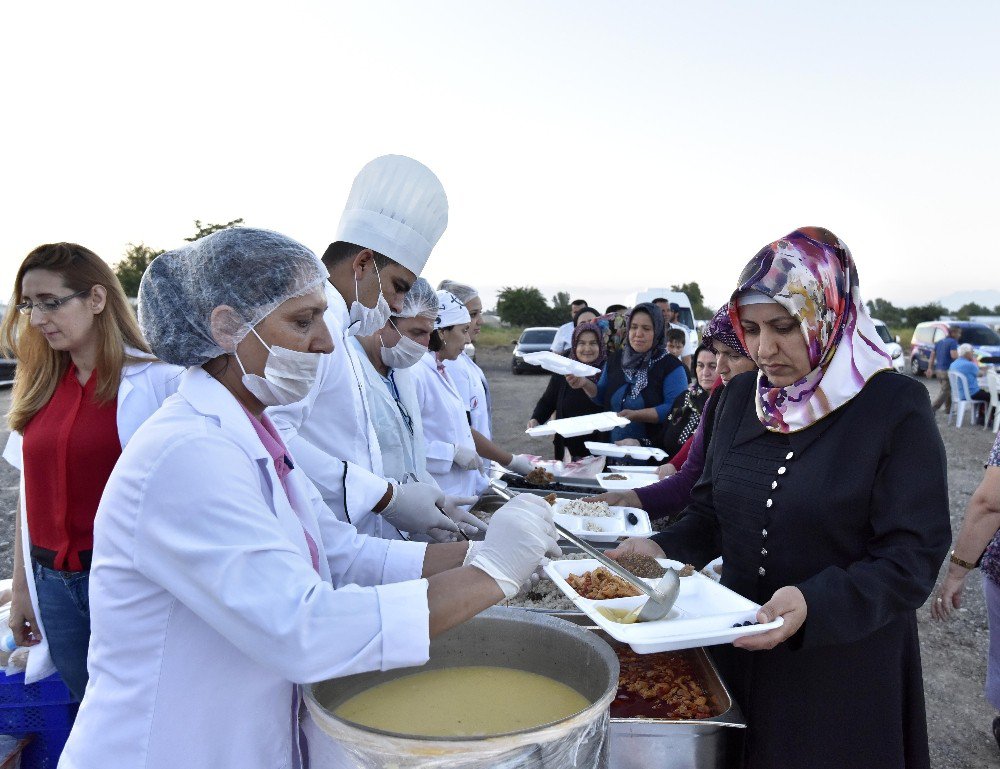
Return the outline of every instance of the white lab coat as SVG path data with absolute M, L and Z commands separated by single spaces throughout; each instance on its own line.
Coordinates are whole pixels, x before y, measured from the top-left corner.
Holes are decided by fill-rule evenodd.
M 286 497 L 272 460 L 234 396 L 199 367 L 184 373 L 179 391 L 134 435 L 109 480 L 98 512 L 91 580 L 91 635 L 88 689 L 59 765 L 63 769 L 90 769 L 112 765 L 118 769 L 219 769 L 223 767 L 274 769 L 292 766 L 297 752 L 298 688 L 294 685 L 362 672 L 423 664 L 429 656 L 429 618 L 426 580 L 419 579 L 425 551 L 424 544 L 370 538 L 336 519 L 299 468 L 288 473 Z M 320 548 L 319 571 L 312 566 L 304 528 Z
M 166 398 L 177 390 L 183 369 L 160 362 L 143 361 L 129 364 L 124 367 L 117 397 L 116 419 L 120 442 L 124 447 L 141 424 L 155 412 Z M 31 558 L 24 479 L 22 472 L 20 482 L 20 522 L 22 555 L 32 607 L 42 641 L 30 649 L 25 675 L 25 683 L 32 683 L 45 678 L 55 671 L 50 655 L 42 617 L 39 610 Z M 2 457 L 19 470 L 23 471 L 22 449 L 22 434 L 11 431 Z M 126 348 L 127 354 L 137 358 L 147 358 L 148 354 L 133 348 Z
M 280 432 L 283 440 L 309 478 L 317 487 L 326 503 L 340 519 L 354 524 L 361 533 L 379 535 L 392 532 L 392 527 L 371 511 L 387 492 L 387 482 L 383 476 L 381 454 L 366 395 L 366 385 L 357 351 L 345 333 L 348 320 L 347 306 L 338 291 L 328 281 L 324 288 L 329 307 L 324 317 L 335 345 L 333 354 L 323 356 L 316 382 L 305 400 L 289 405 L 269 408 L 267 412 Z
M 481 475 L 478 471 L 461 469 L 453 462 L 456 445 L 465 445 L 475 450 L 472 434 L 464 401 L 451 380 L 450 374 L 447 379 L 437 370 L 435 353 L 429 351 L 411 370 L 423 423 L 423 429 L 426 446 L 426 459 L 427 469 L 445 494 L 457 496 L 476 496 Z
M 387 383 L 372 363 L 356 338 L 352 338 L 350 343 L 357 347 L 367 386 L 366 391 L 372 419 L 377 433 L 382 455 L 383 470 L 386 478 L 402 483 L 411 472 L 419 481 L 435 485 L 435 480 L 426 469 L 426 453 L 421 414 L 411 369 L 390 369 L 390 373 L 399 395 L 402 407 L 411 418 L 412 435 L 408 428 L 399 407 Z
M 445 362 L 446 370 L 466 404 L 472 428 L 488 439 L 492 440 L 492 407 L 488 383 L 484 371 L 464 352 L 455 360 Z M 489 486 L 489 462 L 484 461 L 481 477 L 477 483 L 476 493 L 481 494 Z

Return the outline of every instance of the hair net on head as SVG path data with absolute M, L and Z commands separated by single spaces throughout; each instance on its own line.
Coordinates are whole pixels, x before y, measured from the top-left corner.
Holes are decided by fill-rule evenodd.
M 417 278 L 409 290 L 404 296 L 402 310 L 392 314 L 396 317 L 404 318 L 423 317 L 433 320 L 437 317 L 439 304 L 437 294 L 428 281 L 423 278 Z
M 272 231 L 249 228 L 232 228 L 219 231 L 176 250 L 164 253 L 153 260 L 142 278 L 139 293 L 139 319 L 142 330 L 156 357 L 168 363 L 184 366 L 199 365 L 220 355 L 232 352 L 248 331 L 286 300 L 305 294 L 321 286 L 328 276 L 327 270 L 311 250 L 288 237 Z M 234 313 L 217 318 L 215 329 L 223 344 L 213 334 L 212 311 L 223 305 L 231 307 Z
M 443 280 L 439 283 L 438 290 L 444 290 L 449 292 L 455 296 L 464 304 L 479 296 L 478 290 L 468 285 L 449 280 Z

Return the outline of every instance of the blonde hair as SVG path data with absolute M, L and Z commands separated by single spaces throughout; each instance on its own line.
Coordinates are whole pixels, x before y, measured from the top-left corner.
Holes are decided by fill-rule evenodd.
M 107 290 L 105 308 L 94 318 L 98 342 L 96 366 L 97 377 L 96 399 L 102 403 L 117 398 L 123 367 L 134 359 L 125 352 L 126 344 L 149 354 L 149 348 L 143 338 L 134 314 L 118 279 L 107 263 L 87 248 L 73 243 L 55 243 L 36 247 L 23 261 L 17 273 L 13 294 L 0 328 L 0 351 L 17 360 L 11 408 L 7 415 L 10 429 L 22 433 L 27 424 L 51 398 L 70 361 L 69 352 L 53 350 L 39 330 L 30 326 L 29 318 L 18 311 L 16 305 L 22 302 L 22 281 L 27 272 L 34 269 L 44 269 L 60 274 L 69 292 L 87 291 L 100 284 Z

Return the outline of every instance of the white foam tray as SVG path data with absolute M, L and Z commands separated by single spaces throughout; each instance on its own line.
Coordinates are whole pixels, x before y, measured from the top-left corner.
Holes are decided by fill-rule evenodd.
M 550 372 L 564 375 L 571 374 L 577 376 L 593 376 L 601 373 L 600 369 L 549 351 L 541 351 L 526 354 L 522 357 L 525 362 L 538 366 Z
M 738 622 L 755 621 L 759 605 L 697 572 L 680 580 L 680 593 L 674 606 L 665 618 L 655 621 L 626 625 L 608 620 L 596 610 L 598 606 L 630 610 L 644 603 L 647 596 L 596 601 L 584 598 L 569 586 L 566 577 L 571 574 L 578 575 L 602 566 L 596 559 L 552 561 L 545 566 L 545 573 L 576 606 L 613 638 L 629 645 L 636 653 L 645 654 L 728 643 L 740 637 L 759 634 L 781 626 L 784 620 L 780 617 L 769 623 L 736 628 L 731 626 Z M 657 559 L 662 566 L 680 569 L 683 564 L 666 559 Z M 657 580 L 644 580 L 652 586 Z
M 533 437 L 546 437 L 558 434 L 568 437 L 587 435 L 595 431 L 608 432 L 615 428 L 629 424 L 629 420 L 619 416 L 614 412 L 608 411 L 595 414 L 551 420 L 542 425 L 526 429 L 526 433 Z
M 631 465 L 607 465 L 605 472 L 631 473 L 646 474 L 656 474 L 659 468 L 655 466 Z
M 612 471 L 598 474 L 597 479 L 598 484 L 603 488 L 607 490 L 629 490 L 655 484 L 659 479 L 655 474 L 647 473 L 637 473 L 621 471 Z M 624 475 L 627 477 L 622 480 L 611 480 L 607 477 L 613 475 Z
M 653 533 L 648 513 L 642 509 L 620 506 L 610 506 L 613 517 L 579 516 L 560 512 L 571 500 L 557 498 L 553 506 L 554 519 L 560 524 L 581 539 L 596 542 L 616 542 L 620 539 L 631 537 L 649 537 Z M 587 522 L 599 527 L 601 531 L 589 531 L 585 529 Z M 630 512 L 638 519 L 636 523 L 630 523 L 627 518 Z
M 667 458 L 666 452 L 657 448 L 597 442 L 587 441 L 583 444 L 593 454 L 614 457 L 623 457 L 627 456 L 637 459 L 645 460 L 652 459 L 659 461 Z

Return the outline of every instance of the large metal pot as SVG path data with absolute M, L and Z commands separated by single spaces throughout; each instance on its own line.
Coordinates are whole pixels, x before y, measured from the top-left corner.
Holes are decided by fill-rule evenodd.
M 351 724 L 330 713 L 350 697 L 373 686 L 414 672 L 413 668 L 354 675 L 313 684 L 304 691 L 308 715 L 304 725 L 311 769 L 495 769 L 591 769 L 608 767 L 608 709 L 617 689 L 619 666 L 615 653 L 603 640 L 573 624 L 550 616 L 493 608 L 431 641 L 430 660 L 421 670 L 478 665 L 503 666 L 545 675 L 575 688 L 592 703 L 587 709 L 562 721 L 539 728 L 484 739 L 422 738 L 405 737 Z

